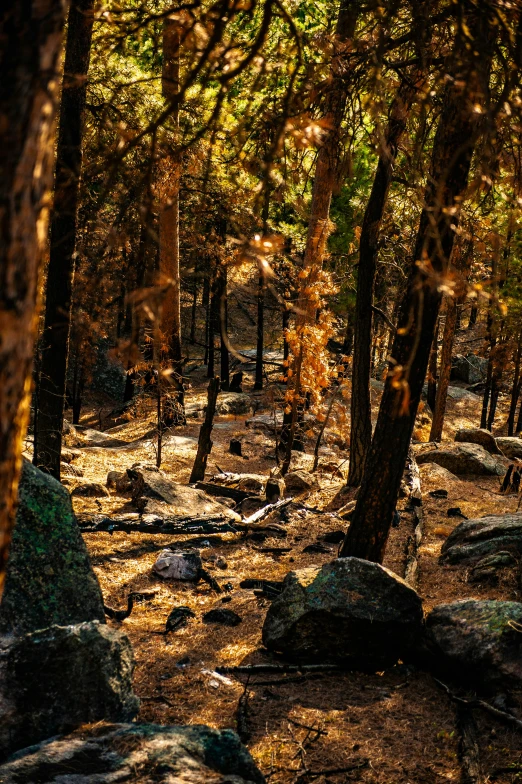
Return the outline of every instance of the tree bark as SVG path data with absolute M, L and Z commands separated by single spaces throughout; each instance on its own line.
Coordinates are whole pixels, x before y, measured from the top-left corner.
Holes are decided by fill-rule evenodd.
M 430 355 L 428 365 L 427 388 L 427 402 L 432 414 L 435 410 L 437 390 L 438 351 L 438 342 L 439 334 L 440 320 L 438 318 L 430 351 Z
M 219 378 L 214 378 L 210 380 L 208 388 L 208 399 L 205 420 L 201 428 L 198 441 L 198 449 L 194 464 L 189 481 L 191 484 L 203 480 L 205 474 L 208 457 L 212 448 L 212 444 L 211 435 L 217 400 L 220 388 L 220 382 Z
M 50 232 L 50 254 L 47 275 L 44 327 L 41 342 L 41 360 L 38 384 L 38 430 L 35 436 L 33 463 L 60 480 L 60 463 L 69 342 L 77 228 L 77 213 L 82 163 L 82 145 L 87 76 L 89 65 L 93 24 L 93 0 L 74 0 L 69 10 L 58 136 L 54 199 Z
M 64 19 L 64 6 L 57 0 L 44 0 L 22 3 L 17 0 L 4 0 L 0 14 L 0 68 L 2 75 L 0 85 L 0 257 L 0 596 L 2 591 L 12 529 L 14 525 L 23 441 L 28 420 L 35 334 L 37 325 L 37 291 L 47 233 L 48 198 L 52 185 L 57 77 Z
M 443 336 L 440 363 L 440 370 L 433 413 L 433 417 L 429 440 L 438 442 L 441 440 L 443 427 L 446 404 L 451 371 L 451 363 L 456 324 L 457 306 L 454 296 L 449 296 L 447 300 L 446 314 L 446 318 Z
M 514 373 L 510 405 L 509 413 L 507 423 L 508 436 L 513 436 L 514 431 L 515 417 L 517 404 L 520 393 L 520 370 L 522 354 L 522 331 L 518 337 L 517 347 L 515 356 Z
M 262 390 L 263 386 L 263 362 L 264 340 L 264 309 L 265 289 L 266 285 L 264 272 L 261 270 L 258 281 L 257 304 L 257 334 L 256 357 L 256 364 L 254 390 Z
M 456 38 L 450 70 L 455 80 L 448 84 L 443 95 L 442 109 L 434 141 L 430 171 L 406 293 L 401 304 L 399 324 L 393 347 L 394 371 L 388 374 L 382 398 L 376 427 L 351 523 L 340 552 L 340 556 L 354 556 L 382 563 L 395 508 L 426 372 L 441 299 L 439 283 L 447 268 L 453 245 L 459 209 L 467 184 L 473 150 L 482 125 L 472 106 L 478 95 L 487 104 L 489 77 L 495 29 L 486 8 L 478 9 L 470 4 L 462 9 L 467 26 L 475 45 L 471 46 L 462 32 Z M 463 76 L 468 93 L 464 96 L 459 85 Z M 473 54 L 477 48 L 480 52 L 480 59 Z
M 291 418 L 287 431 L 286 452 L 282 467 L 283 475 L 288 469 L 298 417 L 297 411 L 302 393 L 301 384 L 301 372 L 303 363 L 307 363 L 306 326 L 315 321 L 317 276 L 321 271 L 330 229 L 329 218 L 332 195 L 339 178 L 339 146 L 341 127 L 347 99 L 347 78 L 341 66 L 346 42 L 353 36 L 359 11 L 358 3 L 351 0 L 341 0 L 336 27 L 336 50 L 332 59 L 330 88 L 325 100 L 324 127 L 328 129 L 327 135 L 318 153 L 314 179 L 303 266 L 302 284 L 298 299 L 298 307 L 296 317 L 296 329 L 299 345 L 292 362 L 293 373 L 288 389 Z
M 176 150 L 165 159 L 164 181 L 162 185 L 162 203 L 160 213 L 159 229 L 160 243 L 160 272 L 164 282 L 170 282 L 163 304 L 161 324 L 164 342 L 168 347 L 167 358 L 172 364 L 172 379 L 177 389 L 177 402 L 184 413 L 184 406 L 181 325 L 181 294 L 179 232 L 179 204 L 181 169 L 181 154 Z M 180 28 L 177 20 L 165 18 L 163 29 L 163 55 L 162 92 L 165 99 L 169 102 L 180 90 Z M 171 116 L 176 137 L 179 126 L 179 111 L 176 107 Z M 174 138 L 174 144 L 178 144 L 178 139 Z

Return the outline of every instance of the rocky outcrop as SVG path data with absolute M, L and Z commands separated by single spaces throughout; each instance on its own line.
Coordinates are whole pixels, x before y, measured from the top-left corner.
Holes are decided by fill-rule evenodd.
M 490 692 L 503 688 L 522 685 L 522 604 L 517 602 L 463 600 L 435 607 L 426 618 L 426 644 L 430 666 L 439 672 L 446 672 L 455 678 Z
M 522 439 L 515 437 L 499 437 L 495 439 L 497 446 L 506 457 L 511 460 L 522 460 Z
M 485 429 L 477 428 L 461 428 L 456 433 L 455 438 L 455 442 L 461 442 L 478 444 L 481 446 L 488 452 L 495 455 L 503 455 L 497 444 L 497 440 L 493 436 L 491 432 Z
M 318 486 L 317 481 L 314 475 L 304 470 L 296 470 L 287 473 L 285 476 L 286 492 L 287 495 L 297 495 L 300 493 L 314 489 Z
M 337 662 L 358 669 L 375 671 L 392 665 L 409 651 L 421 634 L 423 613 L 420 597 L 405 581 L 380 565 L 356 558 L 342 558 L 318 567 L 311 567 L 289 573 L 284 580 L 282 593 L 275 600 L 268 611 L 263 628 L 263 643 L 270 650 L 282 654 L 289 659 L 300 662 Z
M 18 637 L 8 636 L 0 639 L 0 758 L 4 759 L 9 753 L 60 733 L 67 732 L 81 724 L 103 720 L 129 721 L 138 713 L 139 701 L 132 691 L 133 654 L 129 639 L 120 632 L 94 621 L 77 625 L 55 626 Z
M 23 782 L 45 782 L 49 784 L 64 784 L 68 782 L 89 782 L 93 784 L 122 781 L 130 784 L 183 782 L 189 784 L 264 784 L 264 779 L 247 750 L 233 731 L 227 729 L 220 731 L 204 726 L 164 726 L 148 724 L 112 724 L 86 728 L 63 738 L 56 738 L 24 750 L 0 768 L 0 778 L 4 784 L 19 784 Z
M 506 551 L 517 554 L 522 554 L 522 514 L 505 514 L 507 515 L 489 516 L 478 519 L 466 520 L 456 527 L 444 543 L 441 550 L 441 562 L 452 564 L 460 563 L 467 564 L 475 563 L 486 556 Z
M 132 497 L 134 505 L 141 513 L 163 516 L 193 516 L 211 514 L 221 515 L 227 519 L 240 521 L 240 516 L 225 506 L 212 499 L 202 491 L 177 483 L 170 479 L 161 471 L 154 467 L 142 464 L 136 464 L 126 471 L 132 483 Z
M 24 460 L 19 488 L 19 503 L 7 569 L 5 587 L 0 608 L 0 631 L 20 634 L 33 631 L 57 624 L 64 625 L 93 620 L 104 622 L 103 598 L 74 515 L 68 491 L 55 479 Z
M 485 380 L 487 371 L 488 359 L 481 357 L 469 352 L 466 356 L 459 354 L 455 355 L 452 359 L 451 375 L 451 379 L 462 381 L 468 384 L 475 384 Z
M 221 415 L 231 414 L 238 415 L 247 414 L 251 412 L 252 408 L 252 401 L 249 395 L 245 393 L 233 392 L 222 392 L 219 395 L 216 407 L 216 414 Z
M 504 474 L 506 469 L 506 462 L 504 458 L 492 455 L 478 444 L 468 443 L 460 443 L 450 446 L 424 450 L 416 452 L 416 458 L 419 465 L 425 463 L 436 463 L 456 475 L 495 475 L 500 476 Z

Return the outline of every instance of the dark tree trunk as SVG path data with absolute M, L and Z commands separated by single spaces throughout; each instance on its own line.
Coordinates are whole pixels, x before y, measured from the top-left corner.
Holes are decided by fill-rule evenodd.
M 200 430 L 197 453 L 189 481 L 191 484 L 203 480 L 205 473 L 208 457 L 212 448 L 212 444 L 211 435 L 217 400 L 220 388 L 220 382 L 219 378 L 214 378 L 210 380 L 208 390 L 208 399 L 205 420 Z
M 451 363 L 456 323 L 457 306 L 454 297 L 449 297 L 447 302 L 446 317 L 442 343 L 439 378 L 436 393 L 435 405 L 432 409 L 433 413 L 433 417 L 430 435 L 430 441 L 441 441 L 447 397 L 451 371 Z
M 54 203 L 51 220 L 50 241 L 50 254 L 48 270 L 38 398 L 40 406 L 38 436 L 35 442 L 35 464 L 59 480 L 67 364 L 75 257 L 77 211 L 82 161 L 82 140 L 87 76 L 89 64 L 93 23 L 93 0 L 74 0 L 69 11 L 57 150 Z
M 416 93 L 415 87 L 409 81 L 402 85 L 391 107 L 389 121 L 370 196 L 364 216 L 361 233 L 354 324 L 350 449 L 348 485 L 358 487 L 362 478 L 365 462 L 370 446 L 372 435 L 370 386 L 371 364 L 372 304 L 380 228 L 387 199 L 399 143 L 404 132 L 410 107 Z
M 207 377 L 212 378 L 215 376 L 214 368 L 215 366 L 215 338 L 216 332 L 219 332 L 220 311 L 219 300 L 219 270 L 217 264 L 212 278 L 210 294 L 208 324 L 208 358 Z
M 468 325 L 468 329 L 470 329 L 476 324 L 478 315 L 478 308 L 476 305 L 472 305 L 470 312 L 470 315 Z
M 259 276 L 258 284 L 257 303 L 257 334 L 256 357 L 256 364 L 254 390 L 262 390 L 263 386 L 263 361 L 264 339 L 264 310 L 265 288 L 265 277 L 262 271 Z
M 353 349 L 354 336 L 353 315 L 353 311 L 350 310 L 347 315 L 347 321 L 345 333 L 342 350 L 342 355 L 347 356 L 351 356 Z
M 224 263 L 219 266 L 219 273 L 220 291 L 218 304 L 219 308 L 219 323 L 220 345 L 220 368 L 221 388 L 228 391 L 230 383 L 230 375 L 228 343 L 228 281 L 227 268 Z
M 61 45 L 65 6 L 57 0 L 41 0 L 23 3 L 18 0 L 4 0 L 0 9 L 0 117 L 0 258 L 0 581 L 0 598 L 2 592 L 11 536 L 15 518 L 23 442 L 29 415 L 31 378 L 37 320 L 36 304 L 37 290 L 47 236 L 47 196 L 51 189 L 54 146 L 54 123 L 57 75 Z
M 437 379 L 438 357 L 438 341 L 440 321 L 438 318 L 436 326 L 435 332 L 430 351 L 430 355 L 428 365 L 428 371 L 427 384 L 428 388 L 427 393 L 427 402 L 432 414 L 435 410 L 435 408 L 437 389 Z
M 395 337 L 392 354 L 395 361 L 395 371 L 388 374 L 382 398 L 376 427 L 351 523 L 341 549 L 340 556 L 354 556 L 373 561 L 382 562 L 409 448 L 416 415 L 426 374 L 430 350 L 440 306 L 441 294 L 437 281 L 446 271 L 453 247 L 459 207 L 467 184 L 472 154 L 482 124 L 458 85 L 464 76 L 469 89 L 488 105 L 487 96 L 495 28 L 487 8 L 477 8 L 469 4 L 464 9 L 466 24 L 476 44 L 471 47 L 462 33 L 457 36 L 450 71 L 455 79 L 446 86 L 441 112 L 433 147 L 432 160 L 406 293 L 401 304 L 399 328 Z M 480 50 L 480 58 L 473 56 L 476 49 Z
M 209 346 L 210 324 L 210 301 L 211 303 L 210 294 L 210 269 L 207 268 L 203 281 L 202 304 L 205 309 L 205 352 L 203 365 L 207 365 L 209 362 Z
M 519 333 L 514 366 L 514 373 L 511 396 L 510 406 L 507 424 L 508 436 L 513 436 L 516 410 L 518 399 L 520 392 L 520 371 L 522 352 L 522 333 Z

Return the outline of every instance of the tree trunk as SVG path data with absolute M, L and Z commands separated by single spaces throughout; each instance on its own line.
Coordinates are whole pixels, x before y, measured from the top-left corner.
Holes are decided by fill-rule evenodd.
M 176 151 L 166 158 L 163 175 L 162 190 L 162 205 L 160 213 L 160 272 L 164 283 L 170 282 L 163 304 L 161 324 L 164 342 L 168 347 L 168 359 L 172 364 L 172 379 L 177 389 L 177 402 L 184 413 L 183 375 L 181 331 L 181 295 L 179 233 L 179 201 L 181 170 L 181 154 Z M 179 92 L 180 84 L 180 28 L 177 20 L 165 18 L 163 29 L 163 53 L 162 94 L 167 101 Z M 174 145 L 178 143 L 177 134 L 179 127 L 179 111 L 176 107 L 171 116 L 175 134 Z
M 220 389 L 220 382 L 219 378 L 214 378 L 210 380 L 208 388 L 208 399 L 205 420 L 201 428 L 198 441 L 198 448 L 197 453 L 189 481 L 191 484 L 203 480 L 206 470 L 207 460 L 212 448 L 212 444 L 211 435 L 217 400 Z
M 456 39 L 451 67 L 455 81 L 448 83 L 443 96 L 441 113 L 434 141 L 431 165 L 406 293 L 401 304 L 399 324 L 393 347 L 394 372 L 388 374 L 382 398 L 376 427 L 351 523 L 340 552 L 340 556 L 354 556 L 373 561 L 382 562 L 409 448 L 416 415 L 426 374 L 430 350 L 440 306 L 441 294 L 438 283 L 447 268 L 453 245 L 459 209 L 467 184 L 472 154 L 482 124 L 473 109 L 472 102 L 465 99 L 459 86 L 461 77 L 465 74 L 468 90 L 486 104 L 495 28 L 486 9 L 478 9 L 470 4 L 465 7 L 467 28 L 475 41 L 472 47 L 461 33 Z M 477 48 L 480 52 L 479 60 L 473 53 Z
M 263 361 L 264 339 L 264 310 L 265 288 L 266 285 L 264 272 L 261 270 L 258 281 L 257 304 L 257 334 L 256 357 L 256 364 L 254 390 L 262 390 L 263 386 Z
M 360 6 L 350 0 L 341 0 L 336 28 L 337 46 L 333 56 L 331 70 L 331 81 L 325 103 L 323 127 L 329 129 L 324 142 L 318 152 L 313 186 L 302 277 L 296 317 L 296 328 L 299 344 L 293 356 L 293 374 L 288 386 L 289 404 L 292 408 L 286 448 L 286 456 L 282 468 L 283 472 L 288 469 L 297 420 L 297 410 L 302 392 L 301 385 L 301 372 L 303 364 L 309 362 L 304 338 L 307 324 L 314 323 L 317 306 L 316 282 L 322 267 L 329 231 L 329 218 L 332 195 L 339 179 L 339 139 L 347 98 L 347 76 L 342 67 L 345 44 L 353 35 Z
M 514 432 L 514 426 L 516 409 L 519 395 L 520 395 L 520 370 L 522 354 L 522 332 L 519 333 L 515 358 L 514 367 L 514 373 L 511 397 L 509 413 L 507 423 L 508 436 L 513 436 Z
M 361 230 L 354 326 L 354 337 L 351 406 L 351 423 L 349 473 L 347 485 L 358 486 L 361 481 L 372 435 L 370 386 L 371 364 L 372 303 L 378 248 L 379 234 L 400 140 L 404 132 L 410 107 L 417 92 L 409 80 L 401 88 L 391 107 L 389 122 Z
M 446 317 L 442 343 L 439 378 L 436 393 L 435 405 L 433 411 L 433 417 L 429 440 L 438 442 L 442 439 L 442 434 L 446 404 L 451 371 L 451 363 L 456 324 L 457 309 L 457 305 L 454 297 L 449 296 L 447 300 Z
M 29 415 L 32 366 L 37 322 L 37 291 L 47 233 L 48 195 L 52 186 L 57 74 L 64 19 L 64 5 L 56 0 L 44 0 L 22 3 L 17 0 L 4 0 L 0 13 L 0 68 L 2 75 L 0 87 L 0 203 L 0 370 L 0 597 L 2 591 L 12 529 L 14 525 L 23 442 Z
M 230 378 L 228 342 L 228 295 L 227 297 L 228 281 L 227 268 L 224 262 L 219 265 L 219 297 L 218 301 L 219 313 L 220 354 L 220 368 L 221 388 L 228 391 L 230 383 Z
M 440 319 L 438 319 L 436 325 L 435 332 L 430 351 L 430 355 L 428 364 L 427 391 L 427 402 L 432 414 L 435 410 L 435 406 L 437 390 L 438 351 L 438 341 L 439 335 Z
M 34 444 L 35 453 L 33 463 L 59 480 L 65 393 L 71 317 L 72 291 L 74 274 L 78 203 L 82 162 L 82 144 L 86 90 L 86 81 L 89 65 L 93 24 L 93 0 L 74 0 L 69 10 L 57 149 L 54 201 L 51 220 L 50 239 L 50 253 L 47 277 L 44 328 L 41 341 L 41 364 L 38 384 L 39 414 L 39 425 Z

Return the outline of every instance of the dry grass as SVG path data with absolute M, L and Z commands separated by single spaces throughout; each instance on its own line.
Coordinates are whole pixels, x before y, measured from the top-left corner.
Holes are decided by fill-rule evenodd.
M 293 568 L 323 563 L 336 556 L 334 544 L 329 554 L 304 554 L 302 549 L 322 534 L 340 527 L 340 520 L 330 515 L 292 510 L 286 540 L 267 540 L 262 547 L 284 545 L 293 549 L 287 554 L 276 556 L 260 552 L 256 543 L 233 535 L 225 535 L 220 544 L 201 550 L 205 565 L 220 583 L 232 583 L 231 601 L 225 605 L 244 619 L 237 628 L 202 623 L 202 614 L 222 604 L 222 597 L 213 593 L 207 584 L 165 583 L 153 577 L 150 569 L 160 549 L 187 537 L 93 533 L 85 537 L 107 605 L 123 608 L 129 591 L 156 591 L 154 598 L 137 605 L 130 617 L 120 626 L 131 638 L 136 655 L 135 688 L 143 703 L 138 720 L 165 723 L 205 723 L 215 727 L 235 727 L 237 705 L 246 683 L 234 679 L 228 684 L 211 677 L 216 666 L 266 661 L 268 656 L 261 646 L 261 627 L 269 603 L 238 587 L 242 578 L 255 577 L 278 580 Z M 454 709 L 429 676 L 401 664 L 382 674 L 348 673 L 305 678 L 300 682 L 248 685 L 248 721 L 251 732 L 249 748 L 271 783 L 294 784 L 307 781 L 360 782 L 387 784 L 459 781 Z M 435 604 L 466 597 L 520 600 L 519 588 L 511 573 L 496 588 L 468 584 L 466 569 L 440 566 L 437 559 L 445 537 L 458 522 L 445 516 L 448 506 L 458 506 L 469 517 L 515 510 L 516 499 L 497 496 L 498 481 L 485 478 L 478 480 L 459 480 L 448 486 L 448 499 L 438 500 L 427 495 L 438 484 L 425 479 L 425 534 L 420 553 L 420 591 L 428 611 Z M 266 473 L 274 466 L 272 436 L 244 429 L 244 417 L 219 417 L 213 435 L 214 445 L 208 473 L 217 465 L 226 470 Z M 124 470 L 137 460 L 155 461 L 154 445 L 149 439 L 134 450 L 84 450 L 75 463 L 85 470 L 85 480 L 104 482 L 108 470 Z M 521 739 L 488 719 L 480 718 L 482 750 L 487 771 L 522 761 Z M 187 482 L 196 447 L 165 446 L 163 469 L 180 482 Z M 108 499 L 74 499 L 77 512 L 117 512 L 130 508 L 129 498 L 113 494 Z M 450 404 L 445 436 L 450 438 L 458 427 L 477 424 L 477 411 L 466 400 Z M 406 541 L 411 532 L 406 525 L 393 530 L 385 564 L 402 574 Z M 171 610 L 175 605 L 188 605 L 198 616 L 186 628 L 168 636 L 159 635 Z M 342 484 L 323 473 L 320 490 L 307 500 L 307 505 L 326 508 Z M 143 436 L 152 428 L 153 418 L 145 412 L 144 416 L 119 428 L 118 436 L 129 441 Z M 351 772 L 299 779 L 304 769 L 314 772 L 362 764 Z M 228 454 L 230 437 L 241 436 L 247 460 Z M 180 435 L 197 437 L 200 425 L 197 421 L 178 431 Z M 226 570 L 218 570 L 208 556 L 221 555 L 228 561 Z M 200 376 L 188 398 L 204 394 L 204 380 Z M 500 773 L 495 782 L 517 782 L 516 773 Z M 298 727 L 297 723 L 322 730 L 321 734 Z M 281 681 L 281 677 L 258 677 L 257 681 Z M 338 463 L 347 457 L 340 452 Z

